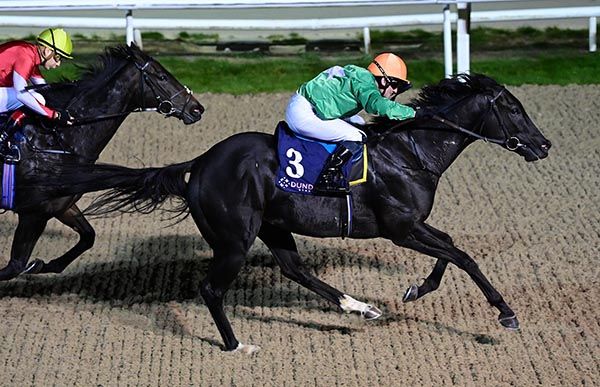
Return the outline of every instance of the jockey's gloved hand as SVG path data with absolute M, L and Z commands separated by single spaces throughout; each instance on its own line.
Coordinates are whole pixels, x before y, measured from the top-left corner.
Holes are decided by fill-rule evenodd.
M 415 110 L 415 119 L 423 120 L 430 119 L 433 117 L 433 114 L 422 108 L 418 107 Z
M 74 117 L 72 117 L 68 110 L 64 109 L 55 109 L 54 118 L 53 116 L 54 121 L 58 123 L 60 125 L 65 126 L 72 125 L 74 122 Z

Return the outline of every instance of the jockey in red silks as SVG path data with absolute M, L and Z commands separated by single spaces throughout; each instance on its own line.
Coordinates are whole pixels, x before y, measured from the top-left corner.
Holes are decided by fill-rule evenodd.
M 19 108 L 25 106 L 40 115 L 56 121 L 62 125 L 72 125 L 73 119 L 67 111 L 58 109 L 52 109 L 46 106 L 44 97 L 35 91 L 25 89 L 30 84 L 36 85 L 46 83 L 38 67 L 43 66 L 46 70 L 60 67 L 62 58 L 72 59 L 72 42 L 70 36 L 62 29 L 45 29 L 37 36 L 37 44 L 30 43 L 23 41 L 12 41 L 0 45 L 0 114 L 15 111 L 11 116 L 5 126 L 0 132 L 0 156 L 5 160 L 15 159 L 17 150 L 7 146 L 8 141 L 20 125 L 25 115 Z
M 348 192 L 348 186 L 344 182 L 342 168 L 356 152 L 360 151 L 365 134 L 352 124 L 365 124 L 359 112 L 364 109 L 367 113 L 380 115 L 399 120 L 414 118 L 416 112 L 411 107 L 395 102 L 395 97 L 410 88 L 411 84 L 407 79 L 407 67 L 403 60 L 393 53 L 384 53 L 377 56 L 366 69 L 355 65 L 335 66 L 324 71 L 313 79 L 303 84 L 291 98 L 286 109 L 286 121 L 291 130 L 302 136 L 339 143 L 327 162 L 314 188 L 315 192 Z

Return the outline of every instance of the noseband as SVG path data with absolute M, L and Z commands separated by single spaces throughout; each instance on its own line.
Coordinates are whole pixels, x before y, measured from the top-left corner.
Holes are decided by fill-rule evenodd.
M 155 78 L 158 77 L 154 74 L 151 74 L 146 71 L 153 59 L 149 59 L 144 65 L 140 65 L 136 62 L 133 63 L 140 72 L 141 105 L 141 111 L 156 111 L 159 113 L 168 117 L 178 113 L 183 114 L 186 107 L 190 101 L 192 96 L 192 91 L 186 86 L 165 100 L 156 90 L 165 91 L 155 82 L 151 76 Z M 145 108 L 144 97 L 144 86 L 146 83 L 149 87 L 158 103 L 157 108 Z M 183 93 L 186 93 L 186 99 L 181 109 L 175 108 L 172 101 L 173 99 Z

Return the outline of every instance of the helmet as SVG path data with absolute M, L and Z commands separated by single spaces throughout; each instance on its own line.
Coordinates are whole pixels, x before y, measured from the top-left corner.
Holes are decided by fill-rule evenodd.
M 407 67 L 403 60 L 398 56 L 392 53 L 382 53 L 374 58 L 373 62 L 367 68 L 374 76 L 381 77 L 391 77 L 406 81 L 407 81 Z
M 37 38 L 37 42 L 42 45 L 52 49 L 58 54 L 64 57 L 69 59 L 73 59 L 72 55 L 72 42 L 69 34 L 60 28 L 50 28 L 43 31 L 39 34 Z

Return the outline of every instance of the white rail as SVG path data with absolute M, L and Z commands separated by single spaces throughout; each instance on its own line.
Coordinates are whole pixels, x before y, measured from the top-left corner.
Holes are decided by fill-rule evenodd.
M 29 0 L 15 1 L 0 1 L 0 26 L 23 26 L 44 27 L 51 25 L 73 28 L 116 29 L 126 28 L 126 43 L 134 42 L 135 30 L 185 29 L 217 30 L 310 30 L 363 28 L 365 52 L 369 52 L 370 44 L 369 27 L 380 27 L 431 25 L 443 24 L 444 50 L 444 75 L 449 76 L 453 73 L 451 33 L 451 23 L 457 22 L 457 72 L 470 72 L 469 23 L 578 18 L 589 18 L 589 51 L 596 51 L 596 19 L 600 14 L 600 6 L 548 8 L 517 10 L 465 12 L 468 3 L 483 2 L 516 1 L 517 0 L 472 0 L 468 2 L 448 0 L 369 0 L 241 0 L 221 1 L 199 0 L 194 2 L 178 0 L 164 2 L 144 0 L 133 2 L 122 2 L 111 0 L 96 0 L 92 1 L 74 0 L 69 1 Z M 340 6 L 361 6 L 372 5 L 444 4 L 443 13 L 383 16 L 312 19 L 288 19 L 284 20 L 262 19 L 188 19 L 134 18 L 132 13 L 134 9 L 223 8 L 305 7 Z M 91 10 L 110 9 L 127 10 L 126 18 L 102 17 L 83 17 L 7 15 L 5 12 L 43 10 L 80 10 L 83 9 Z M 449 4 L 457 4 L 458 13 L 450 12 Z
M 154 0 L 128 1 L 104 0 L 95 0 L 91 1 L 83 0 L 31 0 L 9 1 L 0 1 L 0 11 L 64 10 L 89 10 L 112 9 L 128 10 L 145 9 L 206 9 L 239 8 L 279 8 L 292 7 L 296 8 L 317 7 L 375 6 L 408 5 L 455 4 L 462 0 L 232 0 L 228 1 L 200 0 L 195 1 L 183 0 L 158 1 Z M 469 0 L 473 3 L 518 1 L 520 0 Z

